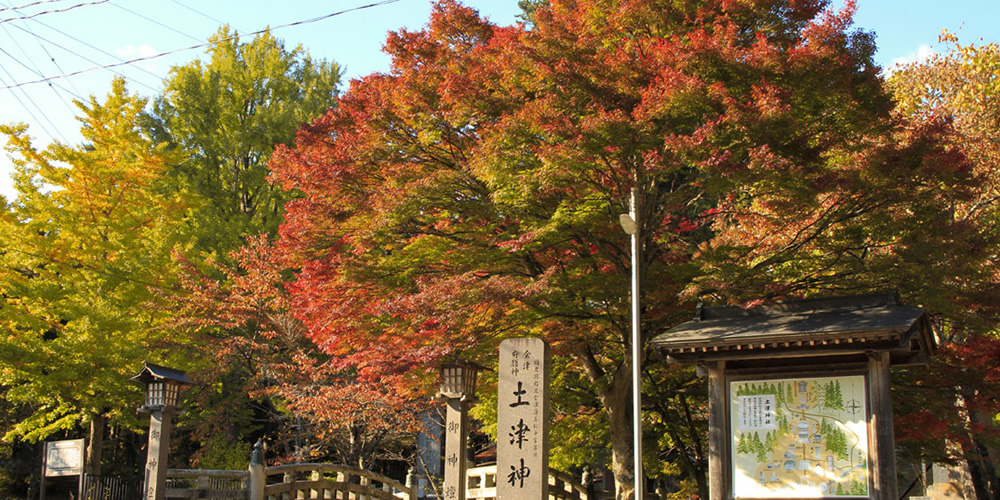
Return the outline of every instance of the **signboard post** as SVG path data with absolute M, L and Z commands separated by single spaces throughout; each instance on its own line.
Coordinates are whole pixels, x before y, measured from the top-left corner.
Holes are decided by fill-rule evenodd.
M 549 448 L 548 434 L 549 416 L 549 347 L 543 340 L 536 338 L 518 338 L 501 341 L 498 374 L 498 412 L 497 497 L 501 500 L 548 500 L 548 454 Z
M 43 462 L 43 472 L 40 487 L 40 498 L 44 500 L 45 496 L 45 477 L 79 476 L 78 495 L 82 499 L 84 483 L 85 439 L 59 441 L 46 442 L 44 447 Z

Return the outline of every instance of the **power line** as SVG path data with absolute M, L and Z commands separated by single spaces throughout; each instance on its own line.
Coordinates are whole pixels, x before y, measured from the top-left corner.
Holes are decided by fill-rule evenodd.
M 95 70 L 108 69 L 150 60 L 177 53 L 206 47 L 216 43 L 227 41 L 237 38 L 238 34 L 222 39 L 168 51 L 149 56 L 136 58 L 117 63 L 94 67 L 73 72 L 32 81 L 22 82 L 0 87 L 0 89 L 11 89 L 33 84 L 42 83 L 57 79 L 72 77 Z M 285 28 L 313 23 L 348 13 L 395 3 L 401 0 L 385 0 L 340 11 L 326 15 L 264 29 L 247 34 L 253 36 L 267 32 Z
M 17 38 L 10 34 L 6 27 L 2 27 L 4 31 L 27 61 L 31 62 L 33 68 L 33 72 L 39 76 L 44 78 L 44 75 L 40 68 L 35 64 L 35 58 L 30 57 L 18 41 Z M 78 99 L 82 99 L 79 90 L 75 86 L 72 81 L 68 81 L 69 85 L 73 90 L 71 91 L 61 86 L 53 85 L 50 81 L 48 86 L 54 90 L 56 86 L 68 94 Z M 39 41 L 39 46 L 54 65 L 58 71 L 64 72 L 60 66 L 44 44 Z M 10 58 L 32 71 L 27 65 L 10 54 L 4 51 Z M 57 95 L 67 108 L 72 113 L 72 109 L 62 96 L 56 91 Z M 35 34 L 29 27 L 28 29 L 31 34 Z M 15 10 L 19 15 L 21 11 Z
M 77 8 L 105 3 L 110 0 L 96 0 L 96 1 L 78 4 L 65 8 L 38 12 L 30 15 L 4 19 L 0 19 L 0 24 L 2 24 L 13 21 L 18 21 L 31 19 L 42 15 L 66 12 Z
M 19 64 L 40 77 L 44 77 L 43 73 L 34 63 L 34 58 L 30 57 L 22 46 L 15 37 L 10 34 L 6 27 L 2 27 L 4 33 L 10 38 L 12 43 L 20 52 L 24 58 L 32 63 L 32 68 L 0 46 L 0 51 Z M 57 87 L 73 97 L 80 98 L 79 92 L 70 80 L 70 85 L 74 89 L 71 91 L 60 85 L 55 85 L 51 82 L 48 82 L 49 87 L 53 88 Z M 55 61 L 43 45 L 42 48 L 46 54 L 54 63 Z M 72 111 L 68 104 L 60 95 L 60 100 Z M 56 63 L 57 69 L 61 70 Z M 11 76 L 13 82 L 13 76 Z
M 201 39 L 162 23 L 156 20 L 117 4 L 111 4 L 118 8 L 143 19 L 186 37 L 200 43 Z
M 8 6 L 0 7 L 0 12 L 11 10 L 18 10 L 27 8 L 43 4 L 54 3 L 59 2 L 63 0 L 42 0 L 19 6 Z
M 124 62 L 120 57 L 106 51 L 59 29 L 45 23 L 37 19 L 31 20 L 76 42 L 120 62 Z M 32 35 L 54 45 L 59 48 L 88 61 L 94 64 L 100 64 L 81 55 L 80 55 L 65 47 L 57 44 L 34 34 L 34 32 L 28 31 Z M 162 80 L 161 76 L 146 69 L 141 66 L 135 66 L 134 68 L 151 76 L 158 81 Z M 156 91 L 155 88 L 133 79 L 133 80 L 150 90 Z M 114 73 L 120 76 L 125 76 L 118 73 Z M 17 27 L 23 30 L 23 28 Z
M 66 139 L 48 117 L 26 91 L 22 90 L 22 92 L 35 109 L 39 111 L 46 122 L 54 128 L 56 134 L 52 134 L 25 103 L 17 94 L 13 88 L 9 90 L 14 98 L 21 106 L 43 130 L 48 136 L 53 137 L 57 134 L 66 143 Z M 6 68 L 0 66 L 1 69 L 13 80 L 12 76 Z
M 20 60 L 16 58 L 6 50 L 2 47 L 0 47 L 0 52 L 8 57 L 28 70 L 40 75 L 41 76 L 40 71 L 36 68 L 30 67 Z M 83 98 L 77 93 L 60 86 L 58 88 L 71 95 L 79 100 L 83 100 Z M 49 81 L 49 86 L 54 88 L 52 83 Z M 8 73 L 5 68 L 5 72 L 7 72 L 8 76 L 13 76 Z M 73 110 L 70 108 L 71 112 Z
M 59 78 L 73 76 L 93 70 L 102 69 L 106 69 L 118 76 L 126 79 L 125 75 L 111 69 L 112 68 L 128 64 L 128 60 L 120 63 L 94 67 L 87 70 L 83 70 L 63 75 L 59 77 L 46 77 L 29 83 L 43 83 Z M 16 28 L 26 32 L 37 38 L 42 40 L 85 60 L 94 64 L 99 64 L 99 63 L 87 57 L 28 30 L 18 25 L 12 25 Z M 140 85 L 154 92 L 158 91 L 154 87 L 147 85 L 140 81 L 131 79 Z M 27 84 L 18 84 L 2 88 L 6 88 L 19 87 Z M 132 61 L 139 61 L 144 60 L 141 58 Z
M 229 24 L 224 21 L 220 20 L 194 8 L 187 5 L 177 0 L 169 0 L 173 3 L 191 11 L 216 23 L 220 25 L 224 25 Z

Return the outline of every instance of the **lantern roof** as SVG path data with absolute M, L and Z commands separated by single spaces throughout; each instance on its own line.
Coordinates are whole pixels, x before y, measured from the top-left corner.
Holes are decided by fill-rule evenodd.
M 673 361 L 689 362 L 732 359 L 812 357 L 883 351 L 891 353 L 893 364 L 925 363 L 936 344 L 925 309 L 901 305 L 895 293 L 876 294 L 821 298 L 772 303 L 747 309 L 729 306 L 698 307 L 695 320 L 677 326 L 654 338 L 650 343 Z
M 455 358 L 447 359 L 439 365 L 439 368 L 452 367 L 458 366 L 465 368 L 474 368 L 478 372 L 485 371 L 489 371 L 489 368 L 472 361 L 457 357 Z
M 156 381 L 173 381 L 182 384 L 190 385 L 194 383 L 186 376 L 185 372 L 174 369 L 161 366 L 146 362 L 144 362 L 144 366 L 141 372 L 130 379 L 145 384 Z

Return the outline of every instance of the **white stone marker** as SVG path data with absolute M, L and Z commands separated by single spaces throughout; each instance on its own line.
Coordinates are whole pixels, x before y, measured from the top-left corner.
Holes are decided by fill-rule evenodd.
M 501 341 L 498 371 L 498 440 L 497 463 L 497 499 L 502 500 L 548 500 L 549 410 L 549 351 L 547 343 L 538 338 L 518 338 Z

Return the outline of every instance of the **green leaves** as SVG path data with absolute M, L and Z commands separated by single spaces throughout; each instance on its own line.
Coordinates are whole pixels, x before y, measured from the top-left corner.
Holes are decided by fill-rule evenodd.
M 7 347 L 0 351 L 0 384 L 8 387 L 5 396 L 10 402 L 29 406 L 35 413 L 9 431 L 6 438 L 42 439 L 54 432 L 89 420 L 91 414 L 109 412 L 121 423 L 132 423 L 131 413 L 119 410 L 134 406 L 141 391 L 127 380 L 144 359 L 158 359 L 168 342 L 183 344 L 183 338 L 169 338 L 163 330 L 154 329 L 162 316 L 149 308 L 150 288 L 169 287 L 172 281 L 170 251 L 185 248 L 186 194 L 167 188 L 166 167 L 181 158 L 151 141 L 140 126 L 144 100 L 127 93 L 123 81 L 117 79 L 107 100 L 80 103 L 82 132 L 88 143 L 78 147 L 56 144 L 41 152 L 32 148 L 23 128 L 5 127 L 2 132 L 9 134 L 8 149 L 20 156 L 20 197 L 0 219 L 4 250 L 0 258 L 0 284 L 5 298 L 0 313 L 0 335 L 7 336 Z
M 261 232 L 274 233 L 280 222 L 284 204 L 292 195 L 270 185 L 266 166 L 274 146 L 292 141 L 296 128 L 322 115 L 334 103 L 341 72 L 335 63 L 311 60 L 301 47 L 289 50 L 268 32 L 245 42 L 227 26 L 211 38 L 206 60 L 173 68 L 162 95 L 155 103 L 156 130 L 160 139 L 187 155 L 186 161 L 171 165 L 168 173 L 182 186 L 200 196 L 206 203 L 197 208 L 195 221 L 200 229 L 201 247 L 222 257 L 240 245 L 244 236 Z

